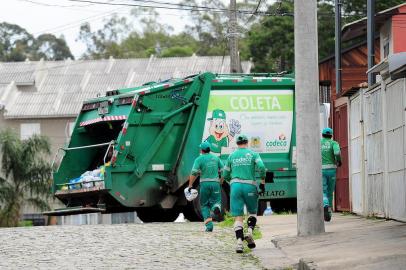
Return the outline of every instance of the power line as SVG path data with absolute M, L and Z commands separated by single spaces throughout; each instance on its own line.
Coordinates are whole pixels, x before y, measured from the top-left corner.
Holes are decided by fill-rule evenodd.
M 255 9 L 252 13 L 251 15 L 246 22 L 246 24 L 250 23 L 251 21 L 254 17 L 256 13 L 257 13 L 262 1 L 263 0 L 258 0 L 258 3 Z
M 200 9 L 222 11 L 226 12 L 230 11 L 226 8 L 217 8 L 205 6 L 191 5 L 184 4 L 180 3 L 175 3 L 163 2 L 152 0 L 132 0 L 132 2 L 152 3 L 163 5 L 176 6 L 174 7 L 182 8 L 186 7 L 187 8 L 191 8 L 196 9 L 194 8 Z
M 224 8 L 215 8 L 204 6 L 190 6 L 188 5 L 168 3 L 169 6 L 149 5 L 135 4 L 127 3 L 105 2 L 96 1 L 92 0 L 67 0 L 67 1 L 84 3 L 88 3 L 104 5 L 118 6 L 141 7 L 147 8 L 168 9 L 174 10 L 193 11 L 207 11 L 218 12 L 222 13 L 225 12 L 229 12 L 229 10 Z M 236 10 L 237 13 L 244 14 L 251 14 L 251 11 L 247 10 Z M 277 14 L 273 14 L 266 12 L 258 12 L 258 15 L 263 15 L 274 16 Z M 142 0 L 137 0 L 140 1 Z
M 131 15 L 127 12 L 117 12 L 122 9 L 126 7 L 122 7 L 106 12 L 91 16 L 86 18 L 71 22 L 51 28 L 43 30 L 33 33 L 33 35 L 38 35 L 46 33 L 55 33 L 62 32 L 65 30 L 73 28 L 78 26 L 86 22 L 96 21 L 104 18 L 108 15 L 116 13 L 118 14 L 122 14 Z M 179 16 L 179 14 L 169 13 L 160 13 L 157 15 L 162 16 Z M 137 16 L 154 16 L 154 14 L 144 13 L 137 13 Z M 192 16 L 194 15 L 190 14 L 186 16 Z M 186 15 L 181 15 L 184 16 Z
M 70 24 L 61 25 L 57 27 L 43 31 L 37 32 L 33 34 L 36 35 L 46 33 L 50 33 L 54 34 L 61 33 L 66 30 L 68 30 L 79 26 L 84 23 L 97 21 L 105 18 L 105 17 L 110 14 L 100 15 L 100 14 L 93 17 L 79 20 L 74 22 L 68 23 Z M 130 15 L 129 12 L 120 12 L 112 11 L 111 14 L 128 15 Z M 154 16 L 154 14 L 144 13 L 138 13 L 137 16 Z M 163 13 L 158 15 L 171 16 L 179 16 L 179 14 Z M 192 15 L 187 15 L 190 16 L 194 16 Z
M 82 19 L 68 23 L 51 28 L 36 32 L 32 34 L 35 35 L 51 32 L 60 31 L 65 30 L 65 27 L 69 27 L 68 28 L 71 26 L 75 27 L 79 24 L 85 22 L 86 22 L 92 19 L 97 19 L 105 17 L 107 15 L 112 14 L 124 8 L 125 7 L 120 7 L 122 8 L 117 8 L 112 10 L 95 15 Z
M 90 6 L 95 4 L 81 5 L 64 5 L 52 4 L 40 2 L 35 1 L 31 0 L 16 0 L 22 2 L 26 2 L 38 5 L 50 7 L 59 7 L 63 8 L 78 7 L 85 7 Z

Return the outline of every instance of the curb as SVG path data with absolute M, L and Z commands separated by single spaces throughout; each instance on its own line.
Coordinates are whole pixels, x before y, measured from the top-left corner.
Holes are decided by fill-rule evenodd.
M 263 269 L 272 270 L 292 269 L 303 270 L 319 270 L 318 266 L 313 260 L 309 259 L 300 258 L 299 260 L 289 257 L 283 250 L 280 246 L 277 239 L 274 238 L 266 244 L 266 241 L 260 241 L 264 239 L 257 241 L 259 248 L 254 250 L 253 255 L 258 258 Z
M 319 269 L 315 263 L 313 262 L 315 261 L 306 260 L 302 258 L 299 261 L 298 268 L 296 269 L 301 270 L 317 270 Z

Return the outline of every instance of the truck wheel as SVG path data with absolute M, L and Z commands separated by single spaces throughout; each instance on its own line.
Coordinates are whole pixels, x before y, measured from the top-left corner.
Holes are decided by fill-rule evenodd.
M 180 213 L 178 209 L 164 209 L 150 208 L 146 208 L 144 209 L 139 209 L 137 210 L 137 214 L 142 221 L 145 222 L 172 222 L 178 217 L 179 213 Z

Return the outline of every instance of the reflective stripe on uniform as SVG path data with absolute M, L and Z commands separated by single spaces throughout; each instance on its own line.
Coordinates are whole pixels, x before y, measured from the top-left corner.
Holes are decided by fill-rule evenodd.
M 219 182 L 221 181 L 217 178 L 204 178 L 199 180 L 201 181 L 199 182 Z
M 336 169 L 337 168 L 335 164 L 324 164 L 326 165 L 322 165 L 322 169 Z
M 235 183 L 241 183 L 255 185 L 256 187 L 257 182 L 254 180 L 247 180 L 236 178 L 232 179 L 230 182 L 230 184 Z

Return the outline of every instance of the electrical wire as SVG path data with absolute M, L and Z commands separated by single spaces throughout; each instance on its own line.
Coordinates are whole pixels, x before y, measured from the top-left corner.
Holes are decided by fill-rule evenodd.
M 188 11 L 207 11 L 223 13 L 225 12 L 229 12 L 229 9 L 223 8 L 215 8 L 204 6 L 191 6 L 180 4 L 168 4 L 172 6 L 147 5 L 137 4 L 125 3 L 119 2 L 121 3 L 111 2 L 104 2 L 92 0 L 65 0 L 67 1 L 84 3 L 88 3 L 104 5 L 118 6 L 141 7 L 163 9 L 179 10 Z M 237 13 L 244 14 L 251 14 L 251 11 L 245 10 L 236 10 Z M 258 12 L 258 15 L 273 16 L 276 14 L 272 14 L 265 12 Z
M 257 13 L 262 1 L 263 0 L 258 0 L 258 3 L 256 7 L 249 18 L 248 19 L 245 24 L 246 24 L 250 23 L 255 16 L 256 12 Z
M 108 14 L 109 15 L 113 14 L 124 8 L 120 8 L 105 12 L 92 16 L 82 19 L 68 23 L 51 28 L 50 28 L 33 33 L 33 35 L 38 35 L 51 32 L 51 33 L 60 32 L 67 29 L 75 27 L 83 23 L 91 21 L 105 18 Z
M 85 7 L 94 5 L 96 4 L 79 5 L 66 5 L 52 4 L 40 2 L 35 1 L 31 0 L 17 0 L 15 1 L 26 2 L 42 6 L 53 7 L 69 8 L 72 7 Z

